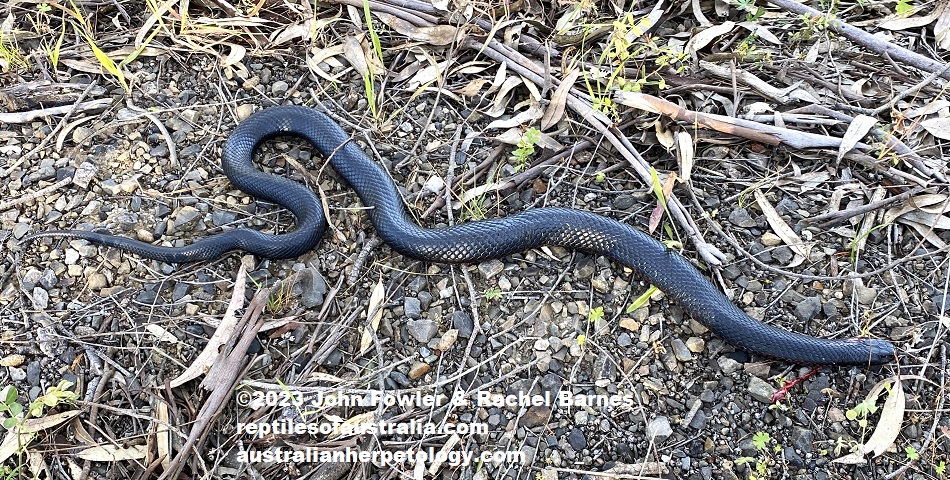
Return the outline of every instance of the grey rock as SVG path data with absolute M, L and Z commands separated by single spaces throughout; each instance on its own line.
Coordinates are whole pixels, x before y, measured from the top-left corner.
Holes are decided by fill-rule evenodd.
M 289 84 L 283 80 L 279 80 L 271 83 L 271 93 L 274 95 L 282 95 L 286 93 L 289 89 Z
M 235 108 L 235 112 L 238 120 L 240 121 L 245 119 L 249 117 L 253 113 L 254 109 L 254 105 L 249 103 L 240 105 Z
M 421 275 L 415 275 L 408 285 L 408 289 L 413 292 L 418 292 L 422 291 L 426 287 L 428 283 L 425 277 Z
M 45 289 L 51 289 L 55 287 L 57 283 L 57 278 L 55 274 L 52 269 L 47 269 L 43 271 L 39 281 L 40 285 Z
M 781 214 L 788 214 L 793 213 L 800 208 L 798 204 L 793 200 L 787 197 L 783 197 L 775 206 L 776 210 Z
M 49 295 L 47 291 L 40 287 L 34 287 L 32 293 L 32 299 L 35 307 L 42 310 L 46 309 L 49 305 Z
M 40 380 L 42 370 L 39 360 L 31 362 L 27 365 L 26 372 L 26 379 L 28 384 L 31 385 L 36 386 L 40 385 Z
M 166 157 L 169 155 L 169 151 L 168 147 L 166 143 L 161 143 L 150 149 L 149 154 L 152 157 Z
M 24 236 L 29 232 L 31 227 L 29 223 L 21 222 L 14 225 L 12 232 L 14 238 L 20 239 Z
M 444 181 L 440 176 L 434 175 L 427 180 L 423 186 L 422 191 L 424 193 L 437 193 L 441 192 L 445 185 Z
M 236 217 L 233 213 L 221 210 L 216 210 L 211 213 L 211 220 L 214 225 L 219 227 L 227 225 L 235 221 Z
M 459 337 L 464 338 L 468 338 L 473 334 L 474 328 L 474 322 L 470 315 L 466 312 L 457 310 L 452 313 L 452 322 L 453 328 L 457 329 Z
M 300 280 L 298 283 L 301 289 L 301 303 L 307 308 L 312 308 L 323 304 L 325 296 L 328 290 L 327 283 L 317 268 L 311 267 L 307 267 L 300 272 Z
M 175 231 L 192 231 L 198 222 L 201 212 L 193 206 L 183 206 L 177 213 L 174 220 L 174 227 Z
M 486 279 L 492 278 L 500 273 L 504 270 L 504 263 L 497 259 L 493 259 L 480 263 L 478 266 L 478 270 L 482 277 Z
M 488 422 L 489 426 L 496 427 L 500 425 L 502 418 L 500 414 L 498 413 L 493 413 L 488 416 L 487 421 Z
M 431 303 L 433 299 L 432 294 L 427 291 L 422 291 L 418 293 L 417 297 L 420 303 L 420 308 L 424 311 L 428 311 Z M 431 311 L 430 316 L 431 318 Z
M 672 351 L 677 359 L 682 362 L 691 361 L 693 358 L 692 353 L 686 345 L 682 340 L 678 338 L 674 338 L 671 342 Z
M 757 455 L 758 451 L 751 438 L 746 438 L 739 442 L 738 447 L 741 456 L 748 457 L 754 457 Z
M 855 289 L 856 291 L 858 302 L 863 305 L 871 305 L 874 301 L 877 296 L 877 289 L 861 285 L 857 285 Z
M 405 374 L 401 372 L 395 370 L 390 373 L 389 377 L 397 384 L 403 387 L 408 387 L 411 385 L 411 381 L 409 377 Z
M 664 416 L 659 416 L 650 420 L 646 427 L 646 432 L 647 438 L 658 444 L 662 443 L 671 436 L 673 432 L 668 417 Z
M 811 430 L 797 426 L 793 426 L 790 434 L 790 438 L 793 446 L 799 451 L 805 453 L 809 453 L 813 452 L 814 435 Z
M 737 371 L 741 368 L 741 364 L 735 360 L 731 358 L 723 356 L 718 359 L 718 363 L 721 370 L 723 374 L 731 374 Z
M 21 382 L 25 380 L 27 376 L 27 374 L 24 369 L 17 367 L 10 367 L 8 370 L 10 379 L 16 382 Z
M 141 304 L 148 305 L 155 305 L 158 298 L 158 293 L 154 290 L 154 286 L 145 288 L 139 292 L 136 296 L 135 301 Z
M 413 319 L 417 319 L 421 318 L 421 301 L 416 297 L 405 297 L 404 302 L 404 313 L 408 318 Z
M 815 318 L 821 309 L 822 306 L 820 298 L 816 296 L 807 297 L 797 304 L 794 311 L 795 316 L 801 321 L 804 322 L 809 321 Z
M 592 277 L 595 272 L 595 265 L 592 259 L 588 258 L 585 258 L 578 263 L 578 265 L 575 276 L 580 279 L 586 279 Z
M 165 204 L 159 203 L 156 208 L 156 212 L 155 214 L 157 218 L 162 219 L 166 218 L 167 216 L 171 214 L 172 210 L 169 206 Z
M 624 347 L 628 347 L 632 345 L 632 340 L 628 333 L 623 332 L 617 336 L 617 342 L 618 346 Z
M 435 322 L 427 319 L 420 319 L 418 320 L 409 320 L 407 326 L 407 330 L 410 335 L 420 343 L 428 343 L 438 332 L 438 327 Z
M 587 447 L 587 441 L 585 436 L 582 430 L 578 428 L 573 428 L 567 437 L 567 441 L 570 446 L 576 450 L 580 451 Z
M 90 138 L 94 134 L 94 130 L 90 128 L 81 126 L 76 128 L 72 132 L 72 139 L 74 143 L 79 144 Z
M 630 208 L 634 205 L 635 201 L 633 197 L 629 195 L 622 194 L 617 196 L 613 201 L 613 208 L 619 210 L 626 210 Z
M 556 374 L 549 373 L 541 377 L 540 381 L 540 385 L 542 392 L 549 392 L 554 395 L 560 390 L 563 385 L 562 379 Z
M 96 165 L 91 162 L 83 162 L 76 171 L 73 177 L 73 183 L 82 189 L 86 189 L 91 181 L 95 178 L 98 168 Z
M 772 258 L 782 264 L 787 264 L 791 261 L 794 256 L 793 252 L 788 246 L 783 245 L 778 247 L 771 251 Z
M 526 412 L 518 419 L 518 425 L 527 428 L 533 428 L 546 424 L 550 418 L 551 414 L 551 407 L 544 405 L 536 405 L 528 408 Z
M 94 291 L 98 291 L 108 286 L 108 279 L 104 274 L 100 273 L 94 273 L 88 277 L 87 284 L 87 288 Z
M 733 224 L 743 228 L 750 228 L 756 226 L 756 222 L 745 208 L 735 208 L 729 215 L 728 219 Z
M 706 415 L 702 409 L 699 409 L 691 420 L 689 424 L 690 427 L 699 430 L 703 429 L 706 425 L 707 419 Z
M 182 299 L 188 292 L 191 286 L 184 282 L 177 282 L 174 287 L 172 293 L 172 301 L 176 302 Z
M 806 465 L 803 460 L 798 454 L 792 447 L 784 447 L 783 451 L 783 455 L 787 463 L 793 467 L 802 468 Z
M 761 378 L 752 376 L 750 380 L 747 391 L 757 400 L 766 404 L 772 404 L 772 396 L 778 389 Z

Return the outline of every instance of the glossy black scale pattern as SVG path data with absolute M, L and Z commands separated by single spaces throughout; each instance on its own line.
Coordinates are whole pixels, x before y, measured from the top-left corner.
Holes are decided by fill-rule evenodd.
M 294 258 L 312 249 L 323 235 L 327 223 L 316 195 L 301 184 L 259 171 L 252 163 L 253 152 L 265 140 L 282 135 L 301 137 L 314 145 L 358 194 L 381 238 L 397 252 L 416 259 L 440 263 L 470 263 L 500 257 L 544 245 L 557 245 L 603 255 L 630 267 L 667 294 L 722 339 L 742 350 L 799 364 L 816 365 L 862 365 L 886 363 L 895 359 L 894 345 L 879 339 L 822 339 L 777 328 L 751 318 L 731 302 L 687 260 L 649 236 L 629 226 L 589 212 L 560 208 L 540 208 L 505 217 L 434 229 L 422 228 L 412 222 L 390 177 L 378 164 L 369 159 L 337 124 L 319 111 L 303 107 L 287 106 L 264 109 L 240 124 L 227 141 L 222 152 L 223 171 L 240 190 L 283 206 L 295 214 L 297 227 L 287 234 L 270 235 L 243 228 L 221 233 L 178 248 L 156 246 L 123 237 L 85 231 L 55 231 L 36 233 L 23 241 L 43 236 L 78 237 L 97 244 L 114 247 L 152 259 L 173 263 L 212 260 L 231 250 L 243 250 L 266 258 Z

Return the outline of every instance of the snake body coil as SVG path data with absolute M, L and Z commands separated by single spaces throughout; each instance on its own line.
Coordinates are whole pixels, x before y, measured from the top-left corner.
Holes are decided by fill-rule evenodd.
M 433 229 L 423 228 L 412 222 L 389 175 L 365 154 L 334 121 L 318 111 L 304 107 L 286 106 L 261 110 L 240 124 L 226 142 L 222 152 L 223 171 L 243 191 L 288 208 L 296 217 L 296 229 L 288 234 L 270 235 L 242 228 L 218 234 L 182 247 L 156 246 L 124 237 L 78 230 L 43 232 L 28 237 L 25 242 L 40 236 L 62 236 L 84 239 L 97 244 L 114 247 L 155 260 L 176 263 L 214 259 L 231 250 L 243 250 L 266 258 L 294 258 L 312 249 L 322 237 L 327 224 L 317 195 L 299 183 L 260 171 L 252 163 L 253 152 L 264 140 L 283 135 L 301 137 L 315 146 L 359 195 L 379 236 L 397 252 L 416 259 L 442 263 L 470 263 L 495 258 L 546 245 L 555 245 L 605 255 L 633 269 L 684 307 L 695 318 L 727 342 L 743 350 L 799 364 L 818 365 L 862 365 L 887 363 L 895 358 L 895 347 L 887 341 L 874 339 L 822 339 L 777 328 L 751 318 L 731 302 L 686 259 L 649 236 L 625 224 L 588 212 L 562 208 L 538 208 L 510 216 Z

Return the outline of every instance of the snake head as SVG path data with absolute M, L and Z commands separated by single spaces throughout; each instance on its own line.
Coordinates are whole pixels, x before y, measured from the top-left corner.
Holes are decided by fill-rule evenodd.
M 869 355 L 868 362 L 873 365 L 878 365 L 893 362 L 896 358 L 896 349 L 892 343 L 882 339 L 867 339 L 865 342 L 868 348 Z

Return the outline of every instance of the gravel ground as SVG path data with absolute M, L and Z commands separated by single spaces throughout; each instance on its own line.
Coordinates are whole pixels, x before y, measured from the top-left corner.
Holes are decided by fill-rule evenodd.
M 238 121 L 256 109 L 278 103 L 321 104 L 343 119 L 372 157 L 384 162 L 417 217 L 436 201 L 435 186 L 480 164 L 495 148 L 473 107 L 423 93 L 376 130 L 358 81 L 323 90 L 303 65 L 248 61 L 249 79 L 238 81 L 200 63 L 166 64 L 148 59 L 128 65 L 141 80 L 128 105 L 115 90 L 97 95 L 117 101 L 71 129 L 61 150 L 49 148 L 16 166 L 4 181 L 4 198 L 18 198 L 83 172 L 77 181 L 0 212 L 0 237 L 7 251 L 0 272 L 0 385 L 13 384 L 30 400 L 64 379 L 78 383 L 82 425 L 98 439 L 144 444 L 157 399 L 173 403 L 180 426 L 192 421 L 203 394 L 194 381 L 170 392 L 161 385 L 193 362 L 226 309 L 239 265 L 249 265 L 250 291 L 289 279 L 264 315 L 287 323 L 262 335 L 243 381 L 323 391 L 380 389 L 452 396 L 458 387 L 474 401 L 480 393 L 557 395 L 616 395 L 619 406 L 552 405 L 404 407 L 324 407 L 304 414 L 294 408 L 228 409 L 210 428 L 203 478 L 394 478 L 416 465 L 243 463 L 237 457 L 242 449 L 281 446 L 359 447 L 370 450 L 455 446 L 455 451 L 519 451 L 523 459 L 436 467 L 438 478 L 600 478 L 591 472 L 613 472 L 614 478 L 888 478 L 909 462 L 908 446 L 927 454 L 903 478 L 935 478 L 935 466 L 948 457 L 948 418 L 938 409 L 946 382 L 945 339 L 934 339 L 947 271 L 943 254 L 916 259 L 853 282 L 803 280 L 762 269 L 708 230 L 705 235 L 731 256 L 718 274 L 739 306 L 767 322 L 819 336 L 849 337 L 865 333 L 894 341 L 903 352 L 900 374 L 922 376 L 905 384 L 908 412 L 894 447 L 867 465 L 833 463 L 869 436 L 881 411 L 870 414 L 867 428 L 849 414 L 876 384 L 898 372 L 898 368 L 824 368 L 775 406 L 769 399 L 781 382 L 809 371 L 735 351 L 657 293 L 647 305 L 628 312 L 628 306 L 648 288 L 641 279 L 606 259 L 557 248 L 545 248 L 475 265 L 434 265 L 408 260 L 380 245 L 364 252 L 374 233 L 355 196 L 304 143 L 282 138 L 263 147 L 263 168 L 309 184 L 327 203 L 332 228 L 315 251 L 293 260 L 271 261 L 231 254 L 218 261 L 176 266 L 142 259 L 81 241 L 45 238 L 22 249 L 17 242 L 29 233 L 58 228 L 102 228 L 146 241 L 175 246 L 240 225 L 277 233 L 294 228 L 287 212 L 234 190 L 219 168 L 220 145 Z M 541 206 L 564 206 L 596 212 L 644 228 L 656 198 L 603 148 L 585 151 L 506 196 L 484 195 L 477 211 L 441 209 L 420 223 L 431 226 L 507 214 Z M 743 190 L 793 161 L 804 172 L 828 171 L 825 158 L 757 154 L 738 146 L 702 150 L 692 188 L 699 205 L 763 263 L 781 268 L 794 258 Z M 802 219 L 823 212 L 839 182 L 877 180 L 875 173 L 839 167 L 833 180 L 806 189 L 796 178 L 777 181 L 765 194 L 774 207 L 812 246 L 808 260 L 795 271 L 804 275 L 837 275 L 848 267 L 854 224 L 827 230 L 803 227 Z M 327 435 L 287 435 L 257 439 L 235 435 L 234 422 L 353 417 L 373 411 L 387 419 L 487 424 L 488 433 L 335 438 Z M 856 263 L 859 271 L 872 271 L 902 257 L 929 253 L 913 233 L 890 228 L 872 231 Z M 50 135 L 56 121 L 0 126 L 5 164 L 11 165 Z M 385 304 L 372 348 L 360 354 L 366 306 L 377 282 L 384 286 Z M 124 462 L 90 462 L 91 474 L 105 479 L 142 471 Z M 674 159 L 654 145 L 643 152 L 661 172 L 677 169 Z M 486 178 L 507 178 L 517 171 L 507 152 Z M 46 449 L 45 460 L 65 472 L 69 456 Z M 46 441 L 69 445 L 63 431 Z M 689 213 L 703 226 L 702 213 L 695 206 Z M 843 203 L 864 199 L 855 189 Z M 450 153 L 457 149 L 457 164 L 449 168 Z M 354 273 L 360 256 L 369 259 Z

